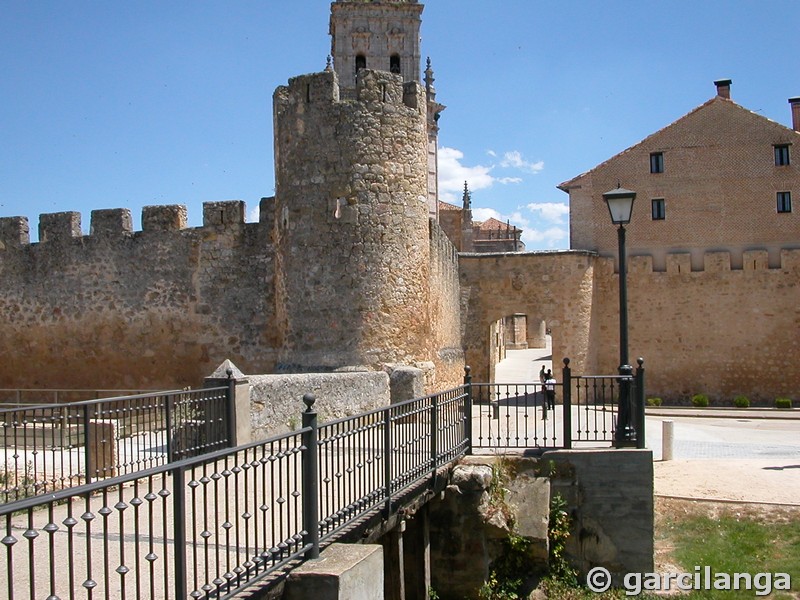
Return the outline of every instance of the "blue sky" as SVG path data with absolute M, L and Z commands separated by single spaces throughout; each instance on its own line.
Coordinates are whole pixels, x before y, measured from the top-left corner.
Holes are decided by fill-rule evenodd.
M 323 0 L 195 1 L 3 0 L 0 9 L 0 216 L 28 216 L 35 241 L 39 213 L 79 210 L 87 233 L 91 209 L 130 207 L 138 230 L 142 205 L 186 203 L 191 226 L 201 225 L 203 201 L 240 199 L 253 211 L 261 197 L 274 194 L 272 143 L 272 92 L 292 76 L 323 70 L 330 45 L 328 26 L 330 3 Z M 762 115 L 790 127 L 789 97 L 800 96 L 800 3 L 795 0 L 507 0 L 428 0 L 423 15 L 422 52 L 432 58 L 439 101 L 448 107 L 440 119 L 440 189 L 444 200 L 459 203 L 465 179 L 472 190 L 476 218 L 496 217 L 524 227 L 528 250 L 568 248 L 568 197 L 555 186 L 593 167 L 690 111 L 715 95 L 714 79 L 732 78 L 732 100 Z

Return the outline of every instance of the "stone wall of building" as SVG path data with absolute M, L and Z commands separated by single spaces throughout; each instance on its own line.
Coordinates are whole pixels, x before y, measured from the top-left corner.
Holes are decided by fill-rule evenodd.
M 0 356 L 0 387 L 169 388 L 201 384 L 203 377 L 227 357 L 250 372 L 272 371 L 275 362 L 274 320 L 272 222 L 245 224 L 243 201 L 204 203 L 202 227 L 187 229 L 185 206 L 156 206 L 143 209 L 143 231 L 132 232 L 130 211 L 119 209 L 93 211 L 89 236 L 81 234 L 81 214 L 72 212 L 41 215 L 38 242 L 31 245 L 26 217 L 0 218 L 0 279 L 4 283 L 0 301 Z

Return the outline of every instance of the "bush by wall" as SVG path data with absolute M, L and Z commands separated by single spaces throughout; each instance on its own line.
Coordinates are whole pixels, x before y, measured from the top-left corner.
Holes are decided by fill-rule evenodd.
M 709 400 L 707 395 L 703 394 L 696 394 L 691 398 L 692 406 L 700 408 L 709 406 Z
M 739 395 L 734 398 L 734 406 L 738 408 L 747 408 L 751 405 L 748 397 L 743 395 Z
M 791 399 L 787 398 L 776 398 L 775 403 L 775 409 L 792 409 L 792 403 Z
M 646 405 L 649 406 L 653 406 L 657 407 L 662 406 L 662 399 L 659 397 L 656 397 L 652 398 L 647 398 L 646 401 Z

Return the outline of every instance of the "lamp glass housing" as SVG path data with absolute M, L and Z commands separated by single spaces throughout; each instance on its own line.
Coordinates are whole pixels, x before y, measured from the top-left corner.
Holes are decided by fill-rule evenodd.
M 633 203 L 636 196 L 636 192 L 622 188 L 618 188 L 603 194 L 603 199 L 607 204 L 612 223 L 616 225 L 622 225 L 630 223 L 632 212 Z

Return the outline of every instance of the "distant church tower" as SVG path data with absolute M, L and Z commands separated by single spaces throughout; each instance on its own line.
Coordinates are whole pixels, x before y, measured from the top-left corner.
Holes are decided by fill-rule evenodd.
M 337 0 L 331 5 L 330 32 L 334 69 L 338 77 L 342 99 L 352 98 L 356 85 L 357 74 L 362 69 L 385 71 L 399 75 L 403 82 L 421 82 L 420 24 L 424 6 L 416 0 Z M 433 86 L 433 72 L 428 61 L 425 79 L 427 99 L 428 147 L 428 209 L 430 217 L 438 219 L 438 119 L 445 106 L 437 103 Z

